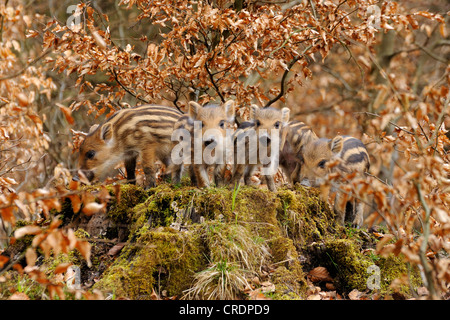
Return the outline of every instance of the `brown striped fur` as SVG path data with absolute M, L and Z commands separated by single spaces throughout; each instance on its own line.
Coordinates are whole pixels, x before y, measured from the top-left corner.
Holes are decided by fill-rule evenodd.
M 327 173 L 331 171 L 346 172 L 344 173 L 356 172 L 363 173 L 368 171 L 370 166 L 369 157 L 367 150 L 363 142 L 356 138 L 345 136 L 337 136 L 332 139 L 319 139 L 305 145 L 303 154 L 304 162 L 301 168 L 300 175 L 301 179 L 304 179 L 307 184 L 317 187 L 322 183 Z M 346 197 L 338 191 L 335 200 L 334 209 L 338 216 L 338 221 L 343 225 L 345 221 L 350 220 L 354 226 L 358 227 L 362 226 L 365 204 L 355 200 L 344 203 Z M 335 159 L 339 160 L 339 164 L 329 169 L 326 163 Z
M 231 187 L 239 184 L 242 177 L 244 177 L 244 181 L 246 185 L 251 185 L 251 176 L 256 168 L 263 166 L 259 158 L 260 142 L 267 146 L 267 155 L 271 154 L 271 141 L 270 137 L 260 135 L 263 133 L 271 134 L 273 129 L 277 132 L 280 139 L 280 147 L 282 143 L 281 136 L 282 127 L 288 124 L 290 111 L 287 107 L 280 110 L 270 107 L 264 109 L 252 104 L 250 116 L 251 121 L 241 123 L 233 136 L 234 154 L 234 162 L 233 173 L 231 181 Z M 273 175 L 268 174 L 263 176 L 267 184 L 269 190 L 276 191 L 276 188 Z M 254 143 L 250 143 L 250 140 L 244 137 L 250 134 L 254 134 Z M 249 160 L 252 154 L 257 155 L 256 162 L 251 164 Z M 239 153 L 244 151 L 239 149 L 241 148 L 238 141 L 242 141 L 242 144 L 245 148 L 245 155 Z M 239 156 L 245 157 L 245 161 L 237 161 Z M 278 149 L 275 154 L 280 155 Z M 263 165 L 268 167 L 269 164 Z
M 187 149 L 193 147 L 193 141 L 192 139 L 194 127 L 194 120 L 187 114 L 185 114 L 176 121 L 174 125 L 174 133 L 178 130 L 187 130 L 191 138 L 189 141 L 180 140 L 179 136 L 175 134 L 173 138 L 172 145 L 172 152 L 176 152 L 176 148 L 178 144 L 182 144 L 182 151 L 189 150 Z M 171 171 L 173 175 L 172 183 L 177 184 L 181 183 L 181 178 L 186 167 L 189 171 L 190 181 L 191 179 L 191 184 L 196 185 L 196 178 L 191 163 L 186 164 L 182 163 L 180 164 L 176 164 L 172 163 L 169 171 Z M 180 152 L 179 156 L 184 157 L 185 155 Z M 191 149 L 191 159 L 193 159 L 193 153 Z
M 300 172 L 303 161 L 303 152 L 304 146 L 318 139 L 317 135 L 312 130 L 309 126 L 302 122 L 297 120 L 291 120 L 287 126 L 283 128 L 283 132 L 282 134 L 285 138 L 285 142 L 280 154 L 280 166 L 288 180 L 291 184 L 300 183 Z
M 93 126 L 80 147 L 79 167 L 89 180 L 97 179 L 103 180 L 110 175 L 117 164 L 124 160 L 127 176 L 127 180 L 135 183 L 135 168 L 138 157 L 140 157 L 146 180 L 145 187 L 151 187 L 155 185 L 156 161 L 160 160 L 166 166 L 170 165 L 171 140 L 174 124 L 183 114 L 171 107 L 152 105 L 142 105 L 134 108 L 124 109 L 116 112 L 102 124 Z
M 191 162 L 189 166 L 191 181 L 199 187 L 209 187 L 210 182 L 207 170 L 212 167 L 214 168 L 213 181 L 216 185 L 222 185 L 224 180 L 226 153 L 225 145 L 226 135 L 226 130 L 230 128 L 234 123 L 235 111 L 235 105 L 234 101 L 230 100 L 220 105 L 210 104 L 202 106 L 193 101 L 189 102 L 188 117 L 182 117 L 175 125 L 175 129 L 183 128 L 190 131 L 191 155 Z M 215 151 L 211 153 L 214 162 L 208 164 L 203 157 L 206 147 Z M 176 176 L 181 177 L 183 165 L 176 165 L 174 171 Z M 194 136 L 199 136 L 201 145 L 199 150 L 195 150 Z M 195 163 L 195 159 L 199 154 L 194 154 L 194 151 L 201 152 L 200 163 Z M 201 130 L 194 130 L 194 123 L 201 124 Z M 219 134 L 219 136 L 209 135 L 213 131 Z

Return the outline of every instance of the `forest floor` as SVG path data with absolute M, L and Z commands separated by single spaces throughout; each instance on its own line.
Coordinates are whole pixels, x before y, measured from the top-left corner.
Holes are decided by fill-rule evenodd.
M 36 263 L 53 282 L 64 284 L 65 298 L 79 297 L 76 292 L 93 292 L 103 298 L 116 299 L 320 299 L 401 299 L 416 298 L 426 294 L 418 271 L 402 261 L 401 256 L 379 256 L 375 246 L 388 232 L 381 226 L 357 229 L 338 225 L 328 204 L 322 201 L 318 189 L 298 186 L 294 188 L 283 187 L 274 192 L 261 188 L 243 186 L 238 189 L 219 188 L 199 189 L 185 185 L 177 186 L 162 184 L 146 191 L 139 186 L 123 184 L 119 189 L 110 185 L 106 187 L 111 197 L 105 211 L 89 216 L 73 210 L 70 200 L 66 200 L 59 215 L 63 227 L 72 228 L 78 238 L 86 239 L 91 245 L 91 262 L 90 266 L 77 250 L 48 257 L 40 256 Z M 9 270 L 0 283 L 4 300 L 22 292 L 30 299 L 46 299 L 45 288 L 16 270 Z M 23 253 L 32 241 L 32 236 L 26 236 L 7 248 L 1 255 L 23 258 L 20 262 L 26 265 Z M 64 274 L 54 270 L 62 264 L 71 265 Z M 100 188 L 89 185 L 90 192 L 95 195 Z M 39 223 L 44 226 L 47 222 L 43 219 Z

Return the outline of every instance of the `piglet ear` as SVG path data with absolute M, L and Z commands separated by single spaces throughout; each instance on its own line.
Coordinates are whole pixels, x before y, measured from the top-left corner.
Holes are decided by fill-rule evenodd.
M 101 139 L 105 141 L 106 142 L 112 139 L 112 124 L 110 123 L 106 123 L 101 127 L 101 131 L 100 135 Z
M 222 107 L 223 108 L 227 118 L 228 123 L 229 122 L 234 122 L 235 114 L 235 103 L 233 100 L 229 100 L 225 102 Z
M 290 113 L 290 109 L 286 107 L 284 107 L 284 109 L 283 107 L 281 111 L 282 113 L 281 120 L 283 124 L 284 125 L 288 123 L 289 121 Z
M 339 135 L 332 139 L 329 143 L 330 150 L 335 154 L 341 152 L 343 145 L 343 137 Z
M 188 105 L 188 114 L 191 119 L 197 119 L 198 114 L 202 107 L 201 105 L 194 101 L 190 101 Z
M 256 116 L 259 111 L 259 107 L 255 104 L 252 104 L 250 107 L 250 120 L 256 119 Z
M 90 134 L 96 130 L 98 128 L 99 124 L 95 124 L 91 126 L 88 132 L 88 134 Z

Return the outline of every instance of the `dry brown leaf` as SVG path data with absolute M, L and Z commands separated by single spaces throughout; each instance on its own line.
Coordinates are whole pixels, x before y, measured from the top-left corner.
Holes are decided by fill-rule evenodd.
M 126 243 L 124 242 L 120 242 L 122 243 L 119 243 L 115 245 L 109 250 L 107 254 L 113 256 L 117 255 L 122 249 L 124 247 Z
M 270 298 L 263 294 L 265 293 L 262 292 L 262 288 L 258 288 L 254 290 L 250 290 L 252 291 L 248 293 L 249 297 L 249 300 L 271 300 Z
M 106 209 L 106 203 L 102 203 L 102 204 L 94 202 L 90 202 L 90 203 L 84 205 L 82 211 L 85 215 L 90 216 L 95 214 Z
M 39 227 L 35 225 L 27 225 L 29 226 L 25 226 L 18 229 L 14 232 L 14 237 L 17 239 L 19 239 L 26 235 L 36 235 L 42 232 L 42 229 Z
M 15 293 L 11 295 L 8 299 L 9 300 L 30 300 L 30 299 L 27 294 L 26 294 L 22 292 L 15 292 Z
M 27 266 L 34 266 L 37 258 L 37 256 L 36 252 L 33 248 L 29 247 L 26 251 L 25 256 L 27 264 Z
M 75 121 L 73 117 L 72 116 L 72 110 L 69 108 L 59 103 L 56 103 L 57 107 L 58 106 L 65 117 L 65 118 L 70 125 L 73 125 Z
M 54 272 L 55 274 L 62 273 L 66 272 L 67 268 L 73 264 L 69 262 L 66 263 L 60 263 L 54 270 Z
M 325 285 L 327 290 L 333 291 L 337 289 L 336 288 L 333 283 L 329 282 L 328 281 Z
M 16 219 L 15 220 L 14 211 L 14 207 L 7 207 L 0 210 L 0 217 L 3 221 L 8 222 L 12 224 L 14 224 Z
M 80 211 L 81 207 L 81 200 L 79 196 L 77 195 L 71 195 L 67 197 L 71 200 L 72 210 L 73 208 L 74 213 L 78 213 Z
M 157 293 L 156 292 L 154 288 L 152 288 L 152 292 L 150 296 L 150 300 L 161 300 L 161 299 Z
M 377 252 L 378 252 L 390 241 L 394 238 L 394 235 L 390 234 L 385 234 L 383 238 L 378 242 L 376 248 Z
M 63 288 L 61 285 L 48 284 L 47 287 L 48 290 L 50 294 L 51 299 L 55 299 L 57 295 L 60 298 L 58 299 L 64 300 L 65 298 L 65 296 Z
M 308 274 L 309 279 L 313 282 L 318 282 L 320 281 L 329 282 L 333 281 L 327 269 L 324 267 L 319 266 L 309 271 Z
M 92 264 L 90 259 L 91 253 L 91 244 L 86 241 L 77 241 L 76 247 L 80 252 L 83 256 L 87 262 L 88 267 L 90 267 Z
M 16 96 L 17 98 L 20 106 L 25 107 L 29 105 L 30 103 L 28 98 L 24 93 L 20 93 Z
M 9 261 L 9 258 L 5 256 L 1 255 L 0 256 L 0 269 L 2 269 L 5 264 Z
M 363 293 L 356 289 L 353 289 L 348 295 L 351 300 L 360 300 L 361 297 Z

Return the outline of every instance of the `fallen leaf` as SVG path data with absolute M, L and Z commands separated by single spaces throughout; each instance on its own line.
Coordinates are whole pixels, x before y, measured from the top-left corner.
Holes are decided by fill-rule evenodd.
M 361 297 L 363 293 L 356 289 L 352 290 L 349 294 L 350 301 L 351 300 L 360 300 Z
M 38 234 L 42 232 L 42 230 L 40 227 L 33 225 L 28 225 L 30 226 L 25 226 L 20 228 L 15 231 L 14 236 L 17 239 L 19 239 L 26 235 L 30 235 L 30 234 L 34 235 Z
M 82 211 L 85 215 L 90 216 L 99 212 L 105 209 L 106 207 L 106 203 L 101 204 L 94 202 L 92 202 L 87 204 L 83 207 Z
M 81 207 L 81 200 L 79 196 L 77 195 L 69 195 L 68 198 L 70 199 L 74 213 L 78 213 Z
M 265 296 L 263 292 L 262 293 L 261 288 L 257 288 L 259 289 L 253 290 L 249 293 L 249 299 L 252 300 L 272 300 L 269 297 Z
M 86 241 L 78 241 L 76 245 L 76 247 L 80 252 L 83 256 L 87 262 L 88 267 L 91 267 L 92 264 L 90 259 L 91 253 L 91 245 Z
M 28 266 L 34 266 L 37 258 L 37 255 L 34 249 L 30 247 L 26 250 L 25 256 L 26 260 Z
M 122 243 L 119 243 L 115 245 L 109 250 L 107 254 L 113 256 L 117 255 L 122 249 L 125 245 L 127 243 L 123 242 L 120 242 Z
M 155 292 L 154 288 L 152 288 L 152 292 L 150 296 L 150 300 L 161 300 L 157 293 Z
M 325 267 L 320 267 L 320 266 L 313 269 L 308 272 L 308 276 L 312 282 L 317 282 L 322 281 L 329 282 L 333 281 L 328 271 Z
M 60 263 L 54 270 L 54 272 L 55 274 L 62 273 L 66 272 L 67 268 L 73 264 L 69 262 L 66 263 Z
M 25 293 L 21 292 L 16 292 L 7 299 L 9 300 L 30 300 L 30 299 Z
M 0 256 L 0 269 L 2 269 L 5 264 L 9 261 L 9 258 L 5 256 L 1 255 Z
M 333 283 L 329 282 L 328 281 L 325 285 L 327 289 L 328 290 L 332 291 L 336 290 L 336 288 Z

